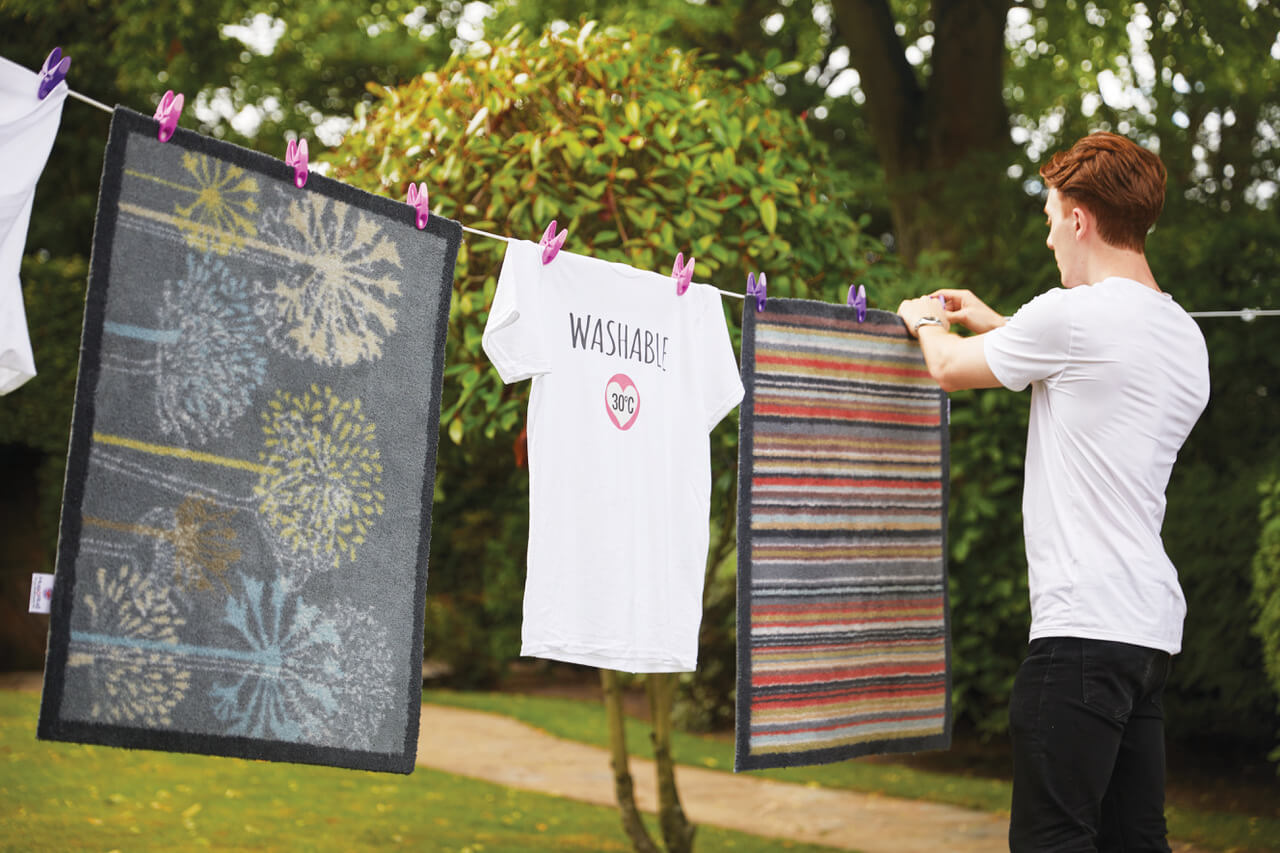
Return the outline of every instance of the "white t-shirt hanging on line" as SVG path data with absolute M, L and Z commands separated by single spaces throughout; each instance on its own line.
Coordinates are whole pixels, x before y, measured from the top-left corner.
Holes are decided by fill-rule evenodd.
M 563 251 L 544 266 L 539 245 L 523 241 L 509 243 L 483 339 L 484 349 L 505 383 L 533 378 L 527 425 L 530 475 L 530 529 L 521 654 L 631 672 L 676 672 L 696 669 L 704 570 L 709 537 L 710 477 L 709 432 L 742 398 L 744 391 L 717 290 L 697 283 L 679 296 L 670 277 Z
M 1168 295 L 1126 278 L 1109 278 L 1095 284 L 1047 291 L 1022 307 L 1007 324 L 983 335 L 986 362 L 1002 385 L 1017 392 L 1032 384 L 1023 507 L 1032 619 L 1030 638 L 1065 636 L 1121 642 L 1178 653 L 1186 607 L 1175 568 L 1165 552 L 1161 537 L 1167 483 L 1178 452 L 1206 405 L 1209 392 L 1208 358 L 1204 339 L 1195 321 Z
M 42 101 L 38 97 L 39 76 L 35 73 L 0 56 L 0 163 L 4 164 L 0 174 L 0 395 L 13 391 L 36 374 L 26 320 L 19 274 L 37 181 L 45 165 L 58 130 L 62 107 L 68 92 L 65 82 L 59 83 Z

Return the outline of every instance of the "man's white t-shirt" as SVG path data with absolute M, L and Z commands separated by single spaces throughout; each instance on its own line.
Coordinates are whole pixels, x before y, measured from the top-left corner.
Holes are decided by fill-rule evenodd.
M 741 400 L 744 391 L 717 290 L 697 283 L 678 296 L 671 277 L 562 251 L 545 266 L 538 245 L 522 241 L 509 244 L 483 338 L 483 347 L 505 383 L 533 378 L 527 425 L 530 478 L 530 528 L 521 654 L 632 672 L 676 672 L 696 669 L 711 490 L 709 432 Z
M 1023 506 L 1032 618 L 1030 637 L 1066 636 L 1123 642 L 1174 653 L 1180 651 L 1185 604 L 1175 568 L 1167 556 L 1160 536 L 1165 510 L 1165 491 L 1176 455 L 1206 405 L 1209 392 L 1208 358 L 1204 339 L 1195 321 L 1168 295 L 1126 278 L 1109 278 L 1092 285 L 1050 290 L 1024 305 L 1007 324 L 983 335 L 986 362 L 1000 383 L 1015 392 L 1032 385 Z

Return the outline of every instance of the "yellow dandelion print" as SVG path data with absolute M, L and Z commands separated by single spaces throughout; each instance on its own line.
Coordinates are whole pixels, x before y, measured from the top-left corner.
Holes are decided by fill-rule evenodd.
M 275 536 L 294 554 L 318 558 L 337 568 L 342 559 L 354 560 L 357 551 L 384 510 L 385 496 L 380 488 L 383 470 L 377 445 L 375 424 L 365 417 L 359 398 L 343 401 L 330 388 L 313 385 L 300 395 L 278 390 L 262 414 L 264 447 L 258 456 L 267 469 L 261 473 L 254 491 L 260 513 Z
M 174 211 L 180 218 L 178 225 L 189 245 L 200 251 L 226 255 L 245 246 L 246 240 L 257 235 L 256 216 L 259 208 L 258 201 L 259 185 L 257 179 L 239 167 L 191 152 L 184 152 L 183 165 L 194 181 L 195 199 L 188 205 L 177 204 Z

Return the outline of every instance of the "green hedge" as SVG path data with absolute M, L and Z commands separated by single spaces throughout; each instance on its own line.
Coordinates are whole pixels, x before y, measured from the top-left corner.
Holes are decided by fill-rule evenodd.
M 1253 631 L 1261 642 L 1266 671 L 1275 697 L 1280 700 L 1280 476 L 1276 476 L 1262 484 L 1259 490 L 1262 496 L 1259 519 L 1262 526 L 1258 550 L 1253 561 L 1253 582 L 1252 599 L 1257 615 Z M 1272 760 L 1280 762 L 1280 745 L 1269 755 Z M 1276 770 L 1280 774 L 1280 764 Z

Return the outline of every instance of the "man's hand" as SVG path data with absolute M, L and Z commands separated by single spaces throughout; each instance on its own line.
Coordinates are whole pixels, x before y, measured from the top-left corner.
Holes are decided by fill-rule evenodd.
M 900 304 L 897 313 L 903 320 L 909 332 L 915 337 L 919 337 L 917 325 L 918 321 L 925 318 L 930 318 L 940 321 L 944 330 L 949 329 L 949 323 L 943 303 L 934 296 L 925 296 L 914 299 L 905 300 Z
M 931 294 L 932 297 L 941 297 L 945 304 L 944 316 L 946 320 L 963 326 L 972 332 L 981 334 L 1005 324 L 1005 318 L 985 304 L 969 290 L 955 289 L 940 289 Z
M 1000 385 L 987 364 L 985 356 L 985 340 L 977 335 L 967 337 L 949 334 L 949 320 L 954 316 L 964 314 L 964 300 L 966 296 L 1003 324 L 1003 318 L 993 312 L 967 291 L 940 291 L 936 294 L 903 301 L 898 308 L 898 314 L 906 324 L 908 330 L 918 339 L 929 373 L 944 391 L 949 392 L 974 388 L 992 388 Z M 949 310 L 943 301 L 948 293 L 956 300 L 956 310 Z M 936 318 L 941 323 L 918 325 L 921 318 Z M 973 316 L 986 317 L 980 309 Z M 924 331 L 935 328 L 941 331 Z

